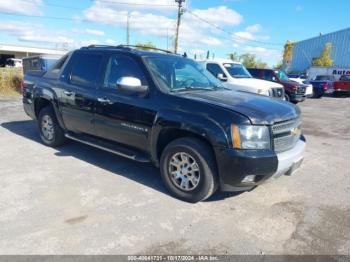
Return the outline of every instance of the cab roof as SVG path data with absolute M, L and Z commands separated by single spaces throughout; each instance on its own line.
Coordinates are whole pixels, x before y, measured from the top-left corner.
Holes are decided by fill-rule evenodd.
M 156 55 L 163 56 L 170 56 L 168 55 L 175 56 L 181 56 L 179 55 L 167 50 L 156 48 L 148 48 L 151 50 L 144 50 L 136 49 L 140 46 L 128 45 L 109 46 L 107 45 L 90 45 L 86 47 L 81 47 L 80 50 L 97 50 L 116 51 L 120 51 L 124 52 L 131 53 L 141 56 L 148 56 L 152 55 L 152 56 Z
M 197 62 L 206 63 L 221 63 L 219 64 L 227 63 L 242 64 L 241 62 L 234 61 L 229 59 L 223 58 L 213 58 L 215 59 L 211 59 L 201 60 Z

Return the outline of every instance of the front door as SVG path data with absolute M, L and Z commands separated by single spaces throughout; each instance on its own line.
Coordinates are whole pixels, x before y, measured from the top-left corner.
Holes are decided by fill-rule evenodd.
M 136 94 L 125 93 L 117 88 L 117 80 L 122 77 L 135 77 L 139 79 L 143 85 L 148 85 L 145 75 L 138 61 L 128 55 L 120 54 L 113 54 L 108 59 L 104 78 L 97 91 L 97 98 L 95 116 L 95 127 L 97 136 L 117 142 L 144 151 L 149 149 L 149 138 L 152 126 L 156 113 L 152 108 L 151 102 L 148 96 L 143 97 Z
M 95 101 L 96 97 L 96 85 L 99 78 L 103 57 L 101 54 L 95 53 L 86 53 L 77 51 L 73 55 L 71 62 L 67 66 L 64 73 L 63 73 L 59 82 L 59 86 L 61 94 L 59 100 L 62 117 L 66 128 L 70 131 L 77 133 L 95 134 L 93 123 Z

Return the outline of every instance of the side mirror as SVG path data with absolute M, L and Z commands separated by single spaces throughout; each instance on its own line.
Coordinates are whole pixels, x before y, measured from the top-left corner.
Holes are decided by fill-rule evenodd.
M 274 76 L 273 75 L 272 80 L 273 82 L 277 82 L 277 78 Z
M 217 77 L 220 81 L 227 81 L 227 77 L 225 76 L 223 75 L 225 74 L 219 73 L 218 72 Z
M 133 77 L 122 77 L 117 80 L 117 87 L 119 90 L 128 92 L 133 93 L 143 94 L 147 92 L 148 88 L 147 86 L 142 86 L 140 79 Z

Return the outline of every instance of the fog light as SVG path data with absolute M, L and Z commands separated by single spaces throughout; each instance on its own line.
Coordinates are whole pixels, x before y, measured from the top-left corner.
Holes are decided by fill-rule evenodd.
M 242 181 L 242 183 L 254 183 L 255 181 L 256 175 L 249 175 L 245 177 Z

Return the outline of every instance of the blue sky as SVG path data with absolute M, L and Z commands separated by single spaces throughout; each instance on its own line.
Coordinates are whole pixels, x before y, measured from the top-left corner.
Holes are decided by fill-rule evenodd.
M 350 5 L 350 0 L 338 0 L 336 6 L 342 8 L 336 8 L 327 1 L 301 0 L 186 0 L 186 10 L 180 30 L 180 50 L 192 55 L 203 56 L 208 49 L 218 57 L 225 57 L 232 52 L 256 54 L 258 58 L 272 65 L 280 61 L 283 45 L 287 39 L 297 41 L 316 36 L 321 32 L 326 33 L 342 29 L 350 26 L 346 22 Z M 176 10 L 173 0 L 78 0 L 74 1 L 64 0 L 0 0 L 0 43 L 18 44 L 30 46 L 75 48 L 92 43 L 107 44 L 121 44 L 126 42 L 126 34 L 125 29 L 127 12 L 130 16 L 130 40 L 131 44 L 150 41 L 162 48 L 172 48 L 172 38 L 175 32 Z M 44 17 L 55 17 L 50 19 Z

